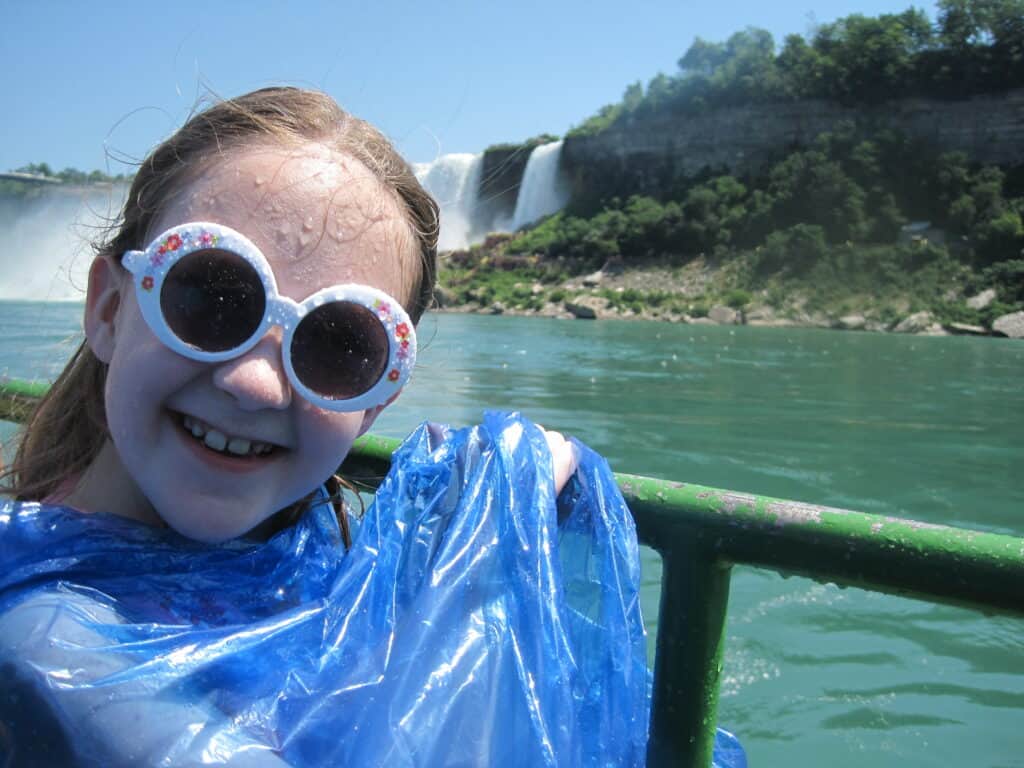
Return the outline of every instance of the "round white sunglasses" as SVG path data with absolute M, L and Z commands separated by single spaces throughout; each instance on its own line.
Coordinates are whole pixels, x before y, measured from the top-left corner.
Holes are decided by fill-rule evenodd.
M 382 291 L 366 285 L 348 284 L 325 287 L 299 303 L 279 294 L 271 267 L 259 249 L 245 236 L 225 226 L 206 222 L 193 222 L 176 226 L 159 235 L 144 251 L 126 251 L 121 262 L 134 277 L 138 303 L 149 328 L 164 345 L 184 357 L 203 362 L 225 361 L 245 354 L 274 326 L 283 328 L 282 355 L 286 374 L 294 390 L 314 405 L 334 411 L 355 411 L 382 405 L 398 393 L 410 377 L 416 358 L 416 338 L 412 322 L 400 303 Z

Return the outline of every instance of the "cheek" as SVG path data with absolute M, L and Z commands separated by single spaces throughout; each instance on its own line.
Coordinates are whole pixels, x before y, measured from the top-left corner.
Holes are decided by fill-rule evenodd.
M 124 429 L 128 425 L 148 425 L 160 416 L 164 401 L 175 391 L 200 374 L 205 364 L 188 360 L 170 351 L 147 332 L 122 335 L 116 346 L 108 369 L 105 394 L 108 420 Z
M 335 413 L 309 406 L 304 406 L 299 416 L 303 443 L 303 453 L 319 467 L 329 467 L 328 472 L 334 472 L 348 453 L 354 440 L 358 436 L 363 417 L 363 412 L 349 413 Z

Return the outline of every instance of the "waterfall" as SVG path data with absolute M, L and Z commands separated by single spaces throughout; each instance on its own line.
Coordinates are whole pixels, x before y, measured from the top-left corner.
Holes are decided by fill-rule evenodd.
M 513 222 L 513 229 L 518 229 L 543 217 L 557 212 L 565 206 L 569 198 L 569 187 L 559 170 L 559 162 L 563 141 L 557 141 L 535 147 L 529 156 L 517 198 Z
M 57 187 L 40 190 L 38 196 L 23 198 L 0 197 L 0 228 L 5 240 L 0 270 L 0 299 L 37 300 L 84 300 L 88 269 L 94 256 L 89 243 L 97 238 L 120 209 L 127 191 L 125 186 L 96 185 L 70 188 Z
M 478 193 L 482 170 L 483 154 L 446 154 L 429 163 L 415 164 L 414 170 L 419 181 L 435 199 L 441 208 L 441 225 L 438 247 L 441 251 L 466 248 L 477 234 L 474 225 L 474 214 L 478 206 Z

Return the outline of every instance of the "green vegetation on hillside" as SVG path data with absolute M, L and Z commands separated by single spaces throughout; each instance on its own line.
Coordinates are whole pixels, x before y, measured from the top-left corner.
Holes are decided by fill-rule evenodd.
M 690 114 L 721 106 L 813 99 L 837 100 L 847 105 L 875 104 L 891 99 L 925 96 L 948 99 L 1024 86 L 1024 0 L 939 0 L 938 20 L 934 25 L 923 11 L 911 8 L 901 14 L 884 14 L 874 18 L 856 14 L 817 27 L 808 40 L 797 34 L 787 36 L 779 51 L 770 32 L 753 28 L 736 33 L 723 44 L 697 39 L 679 60 L 676 75 L 657 74 L 645 87 L 638 81 L 628 87 L 620 103 L 605 106 L 568 135 L 590 135 L 616 124 L 656 114 Z
M 660 200 L 649 196 L 612 197 L 594 214 L 562 212 L 517 235 L 504 246 L 507 254 L 531 255 L 581 274 L 614 259 L 626 267 L 659 264 L 682 266 L 700 257 L 717 266 L 729 264 L 730 281 L 722 290 L 762 291 L 768 296 L 800 293 L 815 307 L 835 313 L 856 307 L 843 307 L 853 296 L 874 304 L 908 298 L 911 310 L 928 309 L 944 320 L 989 325 L 996 314 L 1024 306 L 1024 172 L 972 165 L 962 153 L 939 154 L 891 130 L 866 137 L 850 125 L 819 137 L 813 146 L 789 154 L 756 176 L 739 178 L 727 174 L 694 179 Z M 998 300 L 984 311 L 968 309 L 962 298 L 986 287 L 998 288 Z

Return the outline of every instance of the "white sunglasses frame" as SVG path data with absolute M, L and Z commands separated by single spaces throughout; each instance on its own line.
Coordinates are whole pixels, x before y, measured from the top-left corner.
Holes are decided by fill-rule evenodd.
M 320 290 L 300 302 L 280 295 L 269 263 L 257 246 L 240 233 L 226 226 L 208 222 L 188 222 L 162 232 L 144 251 L 130 250 L 123 253 L 122 264 L 133 275 L 139 307 L 151 331 L 169 349 L 187 358 L 202 362 L 220 362 L 242 356 L 251 349 L 276 325 L 284 331 L 281 347 L 282 361 L 289 381 L 294 391 L 312 404 L 327 410 L 349 412 L 367 409 L 385 404 L 400 392 L 409 379 L 415 363 L 417 346 L 413 323 L 399 302 L 379 289 L 355 283 L 330 286 Z M 226 251 L 239 256 L 253 266 L 263 285 L 266 297 L 266 307 L 260 325 L 245 342 L 229 350 L 210 352 L 199 349 L 183 341 L 171 330 L 161 309 L 160 294 L 165 277 L 176 263 L 193 252 L 213 249 Z M 352 302 L 371 311 L 384 327 L 389 344 L 387 364 L 379 380 L 364 393 L 348 399 L 333 399 L 311 390 L 298 377 L 293 367 L 290 350 L 295 331 L 302 319 L 313 309 L 334 301 Z

